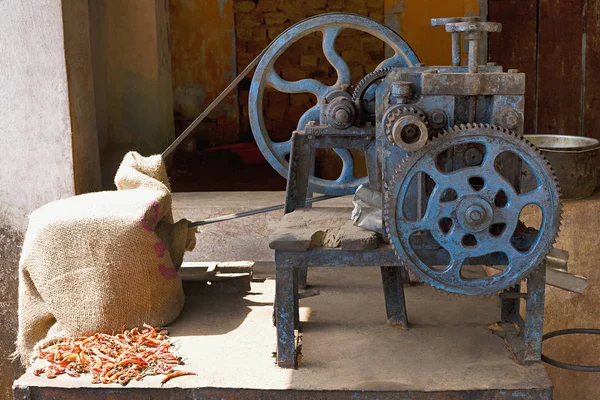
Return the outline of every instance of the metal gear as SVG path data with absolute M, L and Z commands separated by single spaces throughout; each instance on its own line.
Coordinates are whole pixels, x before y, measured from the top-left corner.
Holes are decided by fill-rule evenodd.
M 362 78 L 357 84 L 354 89 L 352 98 L 355 103 L 359 104 L 363 100 L 363 97 L 368 89 L 374 84 L 379 82 L 385 78 L 392 69 L 392 67 L 387 67 L 389 68 L 384 68 L 375 70 L 369 73 Z
M 410 152 L 416 151 L 421 148 L 427 143 L 428 137 L 428 123 L 426 114 L 416 107 L 398 105 L 392 107 L 384 114 L 383 119 L 384 132 L 389 141 Z M 398 124 L 402 119 L 406 120 L 406 124 L 412 125 L 416 125 L 416 129 L 415 136 L 419 133 L 419 137 L 414 137 L 414 142 L 410 143 L 405 142 L 399 137 L 403 126 Z M 395 132 L 398 128 L 399 132 Z
M 450 292 L 472 295 L 493 294 L 514 285 L 527 276 L 542 261 L 555 242 L 560 227 L 561 213 L 560 191 L 551 166 L 534 146 L 513 132 L 497 126 L 469 124 L 452 128 L 432 140 L 426 148 L 405 157 L 396 170 L 385 196 L 384 207 L 384 218 L 387 234 L 402 264 L 407 266 L 423 281 L 433 286 Z M 521 194 L 497 170 L 495 163 L 498 156 L 505 152 L 511 152 L 527 164 L 536 178 L 537 187 Z M 485 154 L 480 164 L 445 173 L 441 171 L 436 161 L 439 154 L 465 144 L 476 144 L 485 147 Z M 435 184 L 428 201 L 426 209 L 420 218 L 408 218 L 404 207 L 411 182 L 421 173 L 427 174 Z M 424 262 L 410 241 L 416 233 L 420 237 L 430 235 L 447 253 L 446 266 L 442 269 L 433 266 L 434 261 Z M 502 254 L 508 266 L 495 275 L 474 278 L 463 275 L 463 265 L 470 263 L 485 264 L 486 256 Z M 519 217 L 524 207 L 531 204 L 537 205 L 542 210 L 542 220 L 536 237 L 529 241 L 529 248 L 519 247 L 522 239 L 532 232 L 522 230 Z M 506 201 L 496 202 L 501 191 L 506 197 Z M 480 186 L 473 186 L 470 180 L 478 177 Z M 449 189 L 455 191 L 450 200 L 446 197 Z

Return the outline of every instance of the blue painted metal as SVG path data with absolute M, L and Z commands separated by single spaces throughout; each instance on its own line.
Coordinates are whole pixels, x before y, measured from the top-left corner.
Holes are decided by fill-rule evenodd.
M 432 285 L 448 291 L 465 294 L 491 294 L 516 284 L 540 264 L 554 243 L 560 221 L 560 213 L 555 213 L 560 206 L 558 189 L 548 165 L 540 156 L 537 150 L 507 131 L 496 127 L 473 124 L 460 129 L 453 129 L 420 151 L 413 153 L 396 167 L 395 182 L 386 194 L 386 219 L 389 237 L 403 263 L 410 266 L 420 278 Z M 537 188 L 520 195 L 514 187 L 514 182 L 509 182 L 496 170 L 497 157 L 504 152 L 512 152 L 528 165 L 537 182 Z M 480 165 L 468 167 L 448 173 L 441 172 L 437 164 L 438 154 L 459 147 L 465 148 L 476 144 L 485 149 L 485 155 Z M 516 247 L 514 243 L 514 235 L 522 209 L 531 204 L 539 206 L 543 215 L 542 221 L 536 241 L 525 251 Z M 497 252 L 505 254 L 509 261 L 507 268 L 495 275 L 477 279 L 466 278 L 460 273 L 466 259 L 482 256 Z M 423 262 L 411 244 L 411 237 L 420 232 L 429 232 L 435 241 L 449 253 L 450 259 L 445 270 L 435 269 Z M 420 173 L 426 173 L 436 184 L 429 196 L 424 214 L 420 217 L 405 215 L 406 202 L 411 201 L 410 192 L 411 181 Z M 498 235 L 491 234 L 490 227 L 494 224 L 506 224 L 503 232 Z M 495 205 L 496 195 L 501 191 L 506 194 L 507 203 L 500 206 Z M 483 188 L 474 188 L 468 181 L 475 176 L 483 180 Z M 450 189 L 454 190 L 457 198 L 451 201 L 444 201 L 444 193 Z M 463 244 L 463 237 L 471 234 L 476 240 L 476 245 Z M 453 222 L 447 233 L 440 226 L 442 219 Z M 469 221 L 470 212 L 476 212 L 481 218 L 477 221 Z
M 321 109 L 323 102 L 332 92 L 347 90 L 351 83 L 349 67 L 335 49 L 335 40 L 343 29 L 354 29 L 368 33 L 380 39 L 394 51 L 394 55 L 382 62 L 377 68 L 409 66 L 419 63 L 417 56 L 406 42 L 389 28 L 369 18 L 353 14 L 331 13 L 309 18 L 295 25 L 283 33 L 269 46 L 257 67 L 251 85 L 249 97 L 249 118 L 255 139 L 261 151 L 270 164 L 285 178 L 288 174 L 288 163 L 285 157 L 291 152 L 291 140 L 280 142 L 271 141 L 263 119 L 263 96 L 265 88 L 269 86 L 286 93 L 313 93 L 317 99 L 317 105 L 307 111 L 299 120 L 297 130 L 303 130 L 309 121 L 321 122 Z M 306 79 L 290 82 L 283 79 L 274 71 L 274 65 L 279 56 L 295 42 L 305 36 L 318 31 L 323 33 L 323 51 L 327 59 L 336 70 L 338 76 L 335 84 L 327 86 L 313 79 Z M 368 178 L 355 178 L 354 173 L 354 162 L 348 150 L 336 149 L 336 153 L 342 158 L 343 164 L 342 174 L 335 180 L 327 180 L 311 176 L 309 183 L 311 191 L 325 194 L 340 195 L 353 193 L 359 185 L 367 183 Z
M 389 322 L 407 326 L 400 266 L 407 266 L 424 281 L 446 291 L 471 295 L 503 293 L 501 320 L 511 324 L 502 332 L 520 362 L 540 362 L 544 296 L 544 258 L 555 240 L 561 218 L 559 192 L 552 170 L 536 149 L 522 139 L 525 77 L 514 70 L 502 73 L 502 67 L 493 64 L 479 66 L 471 59 L 468 66 L 396 66 L 407 62 L 408 47 L 380 65 L 395 67 L 365 78 L 357 92 L 375 96 L 375 117 L 355 98 L 356 108 L 346 108 L 344 87 L 348 81 L 347 67 L 331 47 L 343 26 L 364 30 L 386 40 L 385 29 L 364 17 L 335 14 L 307 20 L 275 42 L 261 61 L 253 81 L 250 106 L 257 142 L 273 166 L 283 174 L 289 166 L 280 160 L 291 151 L 285 213 L 306 205 L 306 198 L 311 190 L 332 194 L 346 194 L 362 182 L 384 194 L 383 232 L 392 245 L 381 244 L 378 249 L 349 252 L 338 249 L 311 249 L 307 251 L 276 251 L 278 362 L 282 367 L 295 367 L 297 356 L 294 331 L 298 326 L 297 269 L 324 266 L 383 266 L 381 270 Z M 286 83 L 271 70 L 277 57 L 295 40 L 318 29 L 324 33 L 324 52 L 338 72 L 337 86 L 326 87 L 312 79 Z M 320 102 L 303 116 L 290 141 L 277 144 L 269 141 L 262 122 L 262 92 L 266 84 L 287 92 L 312 92 Z M 316 148 L 335 148 L 344 161 L 342 175 L 335 181 L 319 180 L 310 174 L 314 152 Z M 523 207 L 536 204 L 542 210 L 542 222 L 539 231 L 527 229 L 518 221 Z M 350 148 L 364 149 L 367 158 L 368 178 L 354 179 Z M 463 274 L 463 265 L 505 265 L 498 274 L 482 278 L 469 278 Z M 531 191 L 521 191 L 521 166 L 527 165 L 537 184 Z M 514 164 L 498 166 L 499 155 L 508 152 L 519 159 Z M 416 128 L 430 139 L 412 147 Z M 526 301 L 527 317 L 524 321 L 519 313 L 520 301 Z M 469 31 L 469 42 L 478 41 L 479 33 Z M 527 293 L 521 293 L 520 282 L 528 279 Z M 507 195 L 504 203 L 496 201 L 500 191 Z M 447 189 L 453 189 L 454 197 L 448 194 Z M 480 181 L 475 186 L 470 178 Z

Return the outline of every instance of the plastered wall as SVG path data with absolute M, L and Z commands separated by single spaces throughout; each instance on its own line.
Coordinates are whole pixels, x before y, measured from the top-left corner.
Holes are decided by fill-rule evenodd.
M 0 1 L 0 152 L 0 265 L 0 383 L 0 399 L 11 398 L 11 383 L 20 372 L 19 366 L 9 360 L 9 355 L 14 349 L 17 325 L 17 269 L 23 237 L 28 223 L 28 214 L 45 203 L 81 192 L 99 189 L 100 179 L 90 81 L 91 69 L 87 20 L 87 3 L 74 0 L 39 0 L 34 3 L 17 0 Z M 68 12 L 63 14 L 63 7 L 68 8 Z M 74 79 L 67 83 L 70 74 Z

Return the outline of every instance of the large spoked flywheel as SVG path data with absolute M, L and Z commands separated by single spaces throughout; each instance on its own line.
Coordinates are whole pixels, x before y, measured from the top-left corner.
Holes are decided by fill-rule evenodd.
M 380 39 L 393 50 L 394 55 L 380 63 L 376 68 L 412 66 L 420 61 L 407 43 L 389 28 L 369 18 L 352 14 L 332 13 L 309 18 L 293 26 L 279 36 L 268 48 L 257 67 L 251 85 L 249 99 L 249 118 L 254 137 L 261 151 L 270 164 L 283 176 L 287 178 L 288 165 L 287 158 L 291 149 L 291 139 L 284 142 L 272 142 L 264 122 L 263 107 L 263 95 L 266 87 L 271 87 L 281 92 L 290 93 L 313 93 L 317 99 L 317 104 L 305 112 L 298 122 L 297 129 L 302 130 L 311 120 L 320 123 L 321 105 L 325 99 L 329 99 L 335 93 L 347 90 L 351 84 L 350 68 L 335 49 L 335 40 L 343 29 L 353 29 L 368 33 Z M 292 82 L 282 79 L 274 69 L 274 65 L 280 55 L 295 42 L 304 37 L 318 31 L 322 32 L 322 47 L 324 55 L 337 72 L 337 80 L 333 85 L 328 86 L 314 79 L 304 79 Z M 309 182 L 310 189 L 316 192 L 333 195 L 352 194 L 359 185 L 367 183 L 367 177 L 357 178 L 354 173 L 354 161 L 350 152 L 346 149 L 334 149 L 343 162 L 342 171 L 337 180 L 328 180 L 311 176 Z
M 553 245 L 559 229 L 561 214 L 559 191 L 552 169 L 536 148 L 514 133 L 495 126 L 474 124 L 454 128 L 433 140 L 423 148 L 406 157 L 396 170 L 392 185 L 387 191 L 384 206 L 384 219 L 390 240 L 400 260 L 424 281 L 440 289 L 463 294 L 492 294 L 511 286 L 527 276 L 544 258 Z M 426 183 L 423 205 L 419 211 L 411 211 L 410 185 L 418 180 Z M 489 265 L 489 263 L 504 264 L 495 275 L 473 275 L 466 265 Z M 539 226 L 532 229 L 521 222 L 526 207 L 539 214 Z M 533 178 L 526 184 L 521 182 L 524 169 Z M 457 155 L 462 164 L 456 168 Z

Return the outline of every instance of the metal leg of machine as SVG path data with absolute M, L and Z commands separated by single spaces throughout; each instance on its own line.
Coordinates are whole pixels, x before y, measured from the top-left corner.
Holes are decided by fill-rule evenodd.
M 295 331 L 299 324 L 298 318 L 297 273 L 297 269 L 285 262 L 281 256 L 276 253 L 276 300 L 275 298 L 276 310 L 277 342 L 277 363 L 279 367 L 286 368 L 295 368 L 297 364 L 296 347 L 296 338 Z
M 303 268 L 307 268 L 306 260 L 315 260 L 315 264 L 309 264 L 308 267 L 332 266 L 336 267 L 361 266 L 379 263 L 385 264 L 394 259 L 393 251 L 389 250 L 374 251 L 373 253 L 333 250 L 319 249 L 305 252 L 289 251 L 275 251 L 276 285 L 275 311 L 276 315 L 277 339 L 277 363 L 280 368 L 296 368 L 298 364 L 298 336 L 295 332 L 300 332 L 299 313 L 298 278 L 298 271 Z M 400 265 L 381 267 L 385 303 L 388 324 L 397 326 L 408 327 L 404 290 L 401 279 Z
M 522 364 L 540 361 L 542 346 L 545 287 L 545 267 L 542 263 L 527 279 L 527 292 L 521 292 L 520 284 L 501 293 L 501 319 L 505 322 L 501 324 L 503 331 L 499 334 L 505 338 L 517 360 Z M 525 301 L 525 318 L 521 317 L 520 309 L 521 301 Z
M 287 252 L 275 251 L 276 283 L 276 314 L 277 336 L 277 362 L 280 367 L 293 368 L 297 367 L 296 330 L 300 329 L 298 287 L 300 283 L 300 276 L 310 266 L 304 260 L 306 255 L 301 252 Z M 292 143 L 285 210 L 286 214 L 306 205 L 305 199 L 308 189 L 310 164 L 316 148 L 334 146 L 363 149 L 367 150 L 374 137 L 354 134 L 345 136 L 338 133 L 331 134 L 315 126 L 306 132 L 295 132 L 292 137 Z M 388 323 L 404 327 L 408 327 L 401 267 L 397 266 L 381 266 L 381 272 Z M 353 258 L 353 252 L 333 252 L 328 262 L 336 266 L 347 266 L 348 260 Z M 375 258 L 367 265 L 386 265 Z
M 384 292 L 388 324 L 397 325 L 408 329 L 408 323 L 404 292 L 404 287 L 402 279 L 401 267 L 397 266 L 383 266 L 381 269 L 382 280 Z

